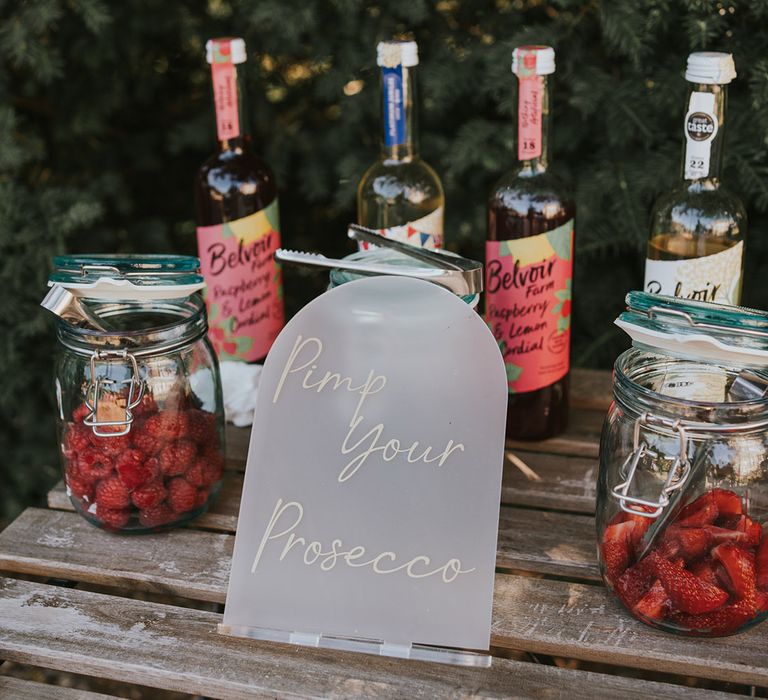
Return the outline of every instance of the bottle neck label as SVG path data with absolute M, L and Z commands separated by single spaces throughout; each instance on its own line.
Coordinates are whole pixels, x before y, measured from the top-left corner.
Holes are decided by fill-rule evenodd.
M 405 100 L 403 81 L 403 69 L 401 64 L 394 67 L 382 67 L 384 114 L 384 140 L 385 146 L 398 146 L 404 144 L 406 140 Z
M 232 61 L 230 41 L 218 41 L 215 48 L 211 67 L 216 119 L 218 140 L 223 141 L 235 138 L 241 135 L 239 119 L 237 79 L 237 69 Z
M 220 360 L 256 361 L 265 357 L 284 324 L 283 300 L 280 269 L 274 258 L 275 252 L 280 246 L 278 203 L 277 198 L 263 210 L 242 218 L 221 224 L 197 228 L 198 253 L 207 288 L 205 293 L 209 325 L 209 337 Z
M 702 257 L 678 260 L 646 260 L 644 289 L 648 292 L 687 299 L 732 305 L 740 305 L 743 258 L 743 240 L 723 251 Z
M 536 67 L 537 55 L 536 51 L 521 51 L 517 73 L 519 81 L 518 108 L 518 159 L 522 161 L 538 158 L 542 155 L 542 112 L 544 81 L 542 76 L 536 74 Z
M 715 106 L 716 97 L 713 93 L 705 92 L 692 92 L 684 124 L 684 128 L 686 143 L 684 173 L 684 178 L 690 180 L 710 177 L 710 165 L 712 144 L 719 130 L 719 126 Z
M 378 233 L 386 237 L 417 247 L 433 249 L 442 249 L 444 216 L 444 207 L 440 206 L 425 216 L 402 225 L 378 229 Z M 358 245 L 360 250 L 366 250 L 371 247 L 368 243 L 362 242 Z
M 506 366 L 509 393 L 529 392 L 546 387 L 563 378 L 569 369 L 571 298 L 573 255 L 574 221 L 570 219 L 559 227 L 539 235 L 504 241 L 487 241 L 486 246 L 486 321 L 497 340 Z

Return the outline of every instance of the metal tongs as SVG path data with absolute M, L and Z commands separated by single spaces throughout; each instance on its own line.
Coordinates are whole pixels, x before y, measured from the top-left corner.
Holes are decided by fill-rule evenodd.
M 280 261 L 324 268 L 348 270 L 365 275 L 378 275 L 399 276 L 420 279 L 437 284 L 460 296 L 465 296 L 479 294 L 483 288 L 482 263 L 446 252 L 420 248 L 385 237 L 374 230 L 353 224 L 348 227 L 348 238 L 393 250 L 426 264 L 426 267 L 417 267 L 329 258 L 321 254 L 309 253 L 278 249 L 275 254 L 276 259 Z

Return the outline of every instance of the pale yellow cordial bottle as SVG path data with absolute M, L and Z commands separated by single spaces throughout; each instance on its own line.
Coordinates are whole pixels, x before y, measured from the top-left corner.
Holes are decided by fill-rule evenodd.
M 681 183 L 672 191 L 660 197 L 653 209 L 645 273 L 644 289 L 648 292 L 689 299 L 736 305 L 740 304 L 746 228 L 746 212 L 740 199 L 722 186 L 720 180 L 726 119 L 727 85 L 737 76 L 731 54 L 708 52 L 691 53 L 688 59 L 686 76 L 689 86 L 684 123 L 685 144 Z

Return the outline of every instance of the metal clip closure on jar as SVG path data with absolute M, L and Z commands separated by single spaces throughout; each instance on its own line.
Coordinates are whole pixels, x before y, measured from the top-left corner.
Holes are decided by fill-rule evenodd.
M 622 466 L 620 472 L 624 480 L 612 488 L 612 494 L 619 502 L 620 508 L 627 513 L 653 519 L 658 518 L 670 502 L 670 495 L 682 487 L 690 474 L 691 467 L 688 455 L 688 438 L 681 420 L 672 421 L 644 413 L 635 421 L 633 443 L 633 450 Z M 658 499 L 654 501 L 636 496 L 630 496 L 629 491 L 639 464 L 643 458 L 648 457 L 656 462 L 661 456 L 658 451 L 653 450 L 646 442 L 640 442 L 640 434 L 643 427 L 656 427 L 677 432 L 679 439 L 679 449 Z
M 145 384 L 140 377 L 136 357 L 125 350 L 95 350 L 90 359 L 90 381 L 86 389 L 84 404 L 90 412 L 83 420 L 84 425 L 91 427 L 95 435 L 101 437 L 117 437 L 129 433 L 134 419 L 132 409 L 139 405 L 143 397 Z M 121 394 L 120 389 L 128 383 L 128 391 L 122 408 L 115 400 L 111 404 L 124 412 L 124 419 L 104 418 L 105 411 L 100 411 L 100 398 L 103 389 L 114 395 Z M 129 361 L 131 373 L 128 379 L 118 381 L 99 376 L 97 361 L 104 361 L 108 364 L 116 360 Z

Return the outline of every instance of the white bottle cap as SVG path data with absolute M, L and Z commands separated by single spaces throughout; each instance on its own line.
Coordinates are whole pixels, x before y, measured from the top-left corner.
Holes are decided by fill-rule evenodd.
M 725 85 L 731 82 L 737 76 L 732 55 L 728 53 L 712 52 L 694 52 L 689 55 L 687 62 L 687 67 L 685 78 L 688 82 L 703 84 L 714 84 Z
M 377 46 L 377 66 L 393 68 L 399 65 L 406 67 L 412 67 L 419 64 L 418 51 L 417 43 L 414 41 L 406 41 L 390 40 L 392 41 L 379 42 Z
M 245 43 L 243 39 L 238 37 L 233 38 L 223 37 L 208 40 L 206 43 L 206 60 L 211 65 L 214 61 L 214 47 L 220 48 L 225 45 L 228 45 L 231 57 L 232 64 L 240 64 L 246 62 L 247 58 Z
M 512 72 L 519 76 L 538 75 L 548 75 L 555 72 L 555 53 L 552 47 L 540 45 L 532 45 L 528 46 L 521 46 L 514 49 L 512 61 Z M 522 66 L 519 64 L 522 56 Z

